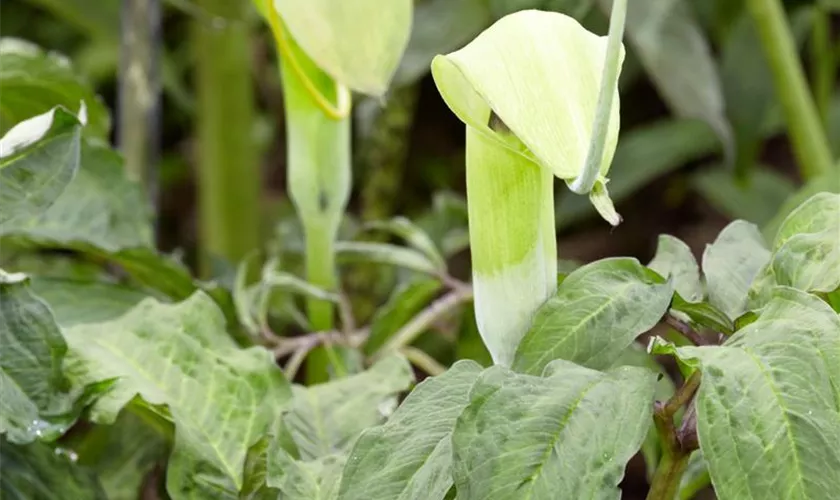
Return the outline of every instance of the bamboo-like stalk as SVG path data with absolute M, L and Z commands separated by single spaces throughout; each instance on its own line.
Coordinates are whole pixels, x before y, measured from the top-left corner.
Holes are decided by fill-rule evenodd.
M 762 45 L 773 75 L 777 95 L 781 102 L 790 137 L 802 176 L 807 180 L 829 172 L 832 167 L 831 152 L 814 101 L 809 91 L 804 72 L 799 60 L 797 49 L 780 0 L 748 0 L 747 5 L 757 28 Z
M 197 146 L 201 261 L 202 275 L 210 275 L 212 258 L 222 258 L 234 264 L 260 245 L 259 202 L 261 179 L 257 152 L 253 135 L 254 113 L 254 92 L 251 79 L 251 39 L 248 24 L 241 20 L 248 5 L 245 1 L 218 0 L 195 0 L 204 11 L 220 16 L 211 21 L 205 18 L 193 20 L 192 50 L 196 61 L 197 121 Z
M 157 201 L 157 167 L 160 145 L 160 100 L 161 84 L 159 68 L 160 48 L 160 9 L 159 0 L 123 0 L 121 16 L 121 34 L 118 117 L 119 121 L 117 142 L 125 160 L 125 167 L 128 177 L 143 184 L 154 207 Z

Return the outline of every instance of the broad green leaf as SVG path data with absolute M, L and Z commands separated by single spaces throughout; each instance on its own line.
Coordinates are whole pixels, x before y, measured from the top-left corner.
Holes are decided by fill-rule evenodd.
M 166 437 L 136 414 L 125 409 L 119 416 L 113 425 L 96 426 L 77 442 L 71 440 L 72 446 L 79 457 L 79 463 L 89 467 L 97 476 L 109 500 L 136 500 L 141 492 L 142 485 L 153 468 L 164 461 L 168 452 Z
M 340 83 L 354 90 L 377 96 L 383 95 L 386 91 L 408 41 L 411 28 L 413 3 L 409 0 L 391 0 L 384 2 L 377 0 L 356 0 L 352 2 L 337 2 L 333 0 L 310 0 L 306 2 L 294 2 L 275 0 L 273 5 L 282 18 L 292 36 L 308 56 L 322 69 Z
M 296 460 L 281 448 L 270 448 L 267 473 L 267 485 L 280 491 L 282 500 L 334 500 L 338 498 L 338 490 L 346 457 L 339 454 L 328 455 L 311 461 Z
M 750 223 L 740 220 L 731 223 L 721 231 L 714 243 L 707 245 L 703 255 L 702 266 L 705 275 L 709 302 L 722 311 L 733 321 L 747 310 L 747 295 L 753 281 L 770 258 L 770 253 L 757 227 Z
M 107 109 L 102 101 L 84 81 L 75 72 L 67 59 L 60 55 L 46 52 L 35 45 L 20 39 L 2 38 L 0 42 L 0 86 L 3 90 L 0 100 L 2 107 L 0 114 L 0 132 L 5 132 L 14 125 L 33 116 L 46 113 L 58 105 L 75 111 L 83 101 L 87 111 L 87 126 L 84 133 L 106 139 L 110 129 L 110 119 Z
M 390 356 L 379 361 L 365 372 L 310 387 L 295 386 L 292 406 L 283 419 L 299 449 L 303 460 L 309 461 L 344 451 L 349 448 L 363 430 L 380 423 L 391 414 L 396 403 L 396 396 L 410 387 L 414 379 L 410 365 L 401 356 Z
M 3 472 L 0 476 L 0 495 L 5 500 L 64 500 L 72 498 L 74 500 L 108 500 L 108 498 L 91 470 L 72 463 L 63 453 L 57 453 L 48 445 L 37 443 L 24 446 L 17 446 L 9 443 L 4 438 L 0 438 L 0 461 L 3 467 Z
M 79 166 L 80 136 L 81 122 L 64 108 L 56 107 L 43 114 L 20 122 L 0 139 L 0 225 L 0 231 L 15 218 L 37 216 L 54 203 L 74 176 Z
M 731 172 L 723 168 L 714 168 L 705 170 L 693 177 L 692 184 L 713 207 L 722 214 L 733 219 L 743 219 L 762 227 L 772 219 L 779 207 L 795 190 L 794 184 L 787 178 L 770 170 L 764 165 L 757 167 L 742 186 Z
M 224 317 L 214 303 L 205 293 L 198 292 L 182 303 L 169 305 L 148 298 L 122 317 L 108 322 L 75 326 L 64 331 L 71 351 L 64 369 L 77 384 L 117 379 L 110 391 L 95 403 L 90 417 L 96 423 L 113 423 L 121 409 L 138 395 L 151 411 L 175 424 L 175 438 L 167 474 L 167 489 L 172 498 L 236 498 L 243 485 L 243 467 L 248 449 L 267 432 L 268 427 L 290 396 L 289 386 L 270 353 L 261 347 L 239 350 L 225 331 Z M 201 474 L 195 472 L 200 466 Z
M 695 302 L 702 299 L 704 295 L 703 286 L 700 279 L 700 272 L 699 267 L 690 248 L 683 242 L 677 238 L 669 235 L 660 235 L 658 240 L 657 249 L 654 257 L 647 266 L 662 276 L 673 280 L 675 291 L 689 302 Z
M 343 241 L 336 243 L 335 249 L 338 262 L 371 262 L 392 265 L 432 275 L 438 274 L 438 269 L 432 261 L 425 255 L 415 250 L 391 244 L 368 242 Z
M 62 434 L 74 421 L 73 402 L 80 395 L 71 393 L 69 383 L 62 372 L 62 367 L 67 351 L 67 346 L 48 306 L 31 292 L 28 280 L 23 274 L 7 274 L 0 270 L 0 346 L 0 405 L 0 433 L 5 435 L 13 443 L 28 443 L 37 438 L 53 440 Z
M 46 211 L 18 217 L 0 226 L 0 235 L 13 235 L 54 245 L 69 246 L 83 244 L 92 245 L 108 253 L 114 253 L 126 248 L 153 247 L 151 218 L 152 212 L 141 185 L 126 179 L 121 156 L 105 146 L 84 142 L 81 147 L 80 166 L 75 176 L 56 200 Z
M 783 223 L 791 213 L 810 198 L 818 193 L 825 192 L 840 194 L 840 168 L 837 168 L 822 175 L 814 178 L 810 180 L 797 191 L 789 196 L 771 221 L 765 225 L 762 231 L 765 237 L 769 241 L 773 241 Z
M 840 318 L 820 299 L 793 289 L 780 287 L 755 322 L 739 331 L 723 346 L 677 348 L 667 344 L 654 344 L 654 352 L 663 353 L 671 352 L 702 369 L 703 377 L 696 399 L 698 437 L 717 495 L 721 498 L 832 498 L 840 485 Z
M 403 239 L 408 245 L 421 252 L 440 270 L 444 271 L 447 267 L 444 259 L 437 247 L 428 234 L 427 234 L 410 220 L 404 217 L 395 217 L 389 220 L 370 222 L 366 226 L 371 229 L 375 229 L 389 232 Z
M 57 323 L 64 328 L 86 323 L 95 323 L 110 320 L 120 316 L 132 308 L 149 295 L 136 289 L 112 283 L 35 277 L 32 280 L 31 289 L 48 304 Z
M 718 135 L 729 158 L 733 152 L 733 142 L 731 129 L 724 113 L 724 103 L 719 75 L 711 50 L 687 3 L 683 0 L 630 0 L 628 4 L 626 32 L 629 40 L 660 94 L 677 116 L 688 118 L 698 118 L 707 122 Z M 599 5 L 606 13 L 613 4 L 613 0 L 598 0 Z
M 707 124 L 698 120 L 682 119 L 664 121 L 638 127 L 624 132 L 616 150 L 610 173 L 609 192 L 614 202 L 619 203 L 655 179 L 679 168 L 687 163 L 709 155 L 719 150 L 719 141 Z M 586 198 L 567 192 L 559 197 L 556 207 L 557 224 L 559 228 L 565 228 L 597 214 Z
M 370 333 L 364 345 L 363 350 L 367 355 L 371 355 L 384 346 L 393 335 L 416 314 L 433 299 L 442 288 L 442 284 L 437 280 L 421 278 L 409 281 L 400 285 L 392 294 L 387 303 L 378 309 L 371 320 Z
M 694 302 L 689 302 L 682 298 L 679 293 L 675 293 L 671 305 L 671 309 L 687 315 L 692 322 L 719 333 L 729 334 L 733 332 L 735 328 L 731 319 L 722 311 L 708 302 L 704 301 Z
M 385 498 L 398 498 L 402 500 L 442 500 L 453 483 L 450 471 L 452 463 L 452 447 L 451 436 L 457 418 L 468 403 L 469 391 L 482 369 L 479 365 L 471 361 L 459 361 L 440 376 L 427 378 L 413 390 L 385 424 L 365 431 L 355 443 L 344 471 L 340 492 L 342 500 L 359 500 Z
M 639 449 L 650 425 L 656 381 L 654 373 L 642 368 L 622 367 L 605 373 L 581 367 L 565 361 L 557 361 L 548 366 L 545 377 L 513 373 L 502 367 L 493 367 L 481 374 L 470 392 L 468 405 L 458 418 L 452 438 L 454 480 L 460 500 L 492 498 L 498 500 L 577 498 L 617 498 L 626 463 Z
M 810 198 L 798 208 L 791 213 L 781 226 L 774 242 L 774 251 L 769 267 L 778 285 L 790 286 L 799 290 L 829 293 L 840 287 L 840 194 L 820 193 Z
M 540 374 L 553 359 L 565 359 L 597 370 L 611 366 L 636 337 L 656 325 L 668 309 L 673 292 L 672 284 L 639 264 L 637 260 L 630 258 L 615 258 L 594 262 L 571 273 L 558 287 L 557 293 L 539 308 L 530 328 L 519 345 L 513 365 L 514 370 L 531 374 Z
M 432 70 L 437 87 L 450 109 L 472 129 L 497 141 L 505 141 L 495 132 L 499 127 L 491 118 L 491 114 L 527 148 L 514 151 L 535 161 L 561 179 L 574 180 L 584 168 L 595 116 L 607 42 L 606 37 L 600 37 L 585 30 L 576 20 L 563 14 L 534 11 L 522 11 L 503 17 L 465 47 L 448 55 L 436 57 L 432 64 Z M 618 134 L 618 97 L 616 88 L 600 169 L 601 176 L 606 175 L 615 150 Z

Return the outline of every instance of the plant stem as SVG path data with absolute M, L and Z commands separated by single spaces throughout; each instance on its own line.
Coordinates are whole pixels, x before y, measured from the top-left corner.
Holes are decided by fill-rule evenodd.
M 709 343 L 706 339 L 689 325 L 682 321 L 666 313 L 665 319 L 665 323 L 677 331 L 690 342 L 697 346 L 708 345 Z
M 817 4 L 814 8 L 814 22 L 810 47 L 811 51 L 810 61 L 812 70 L 812 81 L 814 98 L 821 125 L 826 128 L 831 98 L 837 67 L 837 61 L 832 51 L 831 28 L 831 17 L 824 7 Z
M 756 24 L 761 41 L 773 75 L 777 95 L 781 102 L 794 152 L 797 158 L 803 178 L 810 179 L 829 172 L 832 167 L 831 151 L 817 112 L 816 106 L 809 91 L 792 34 L 785 15 L 781 0 L 748 0 L 747 5 Z
M 255 110 L 250 61 L 251 43 L 249 27 L 243 20 L 246 2 L 224 0 L 196 0 L 198 6 L 219 16 L 212 23 L 205 19 L 194 20 L 193 50 L 196 62 L 198 175 L 198 186 L 202 275 L 210 276 L 212 260 L 216 256 L 234 264 L 260 245 L 259 227 L 260 168 L 253 132 Z
M 473 295 L 471 289 L 459 289 L 450 292 L 432 303 L 425 309 L 418 314 L 398 331 L 394 335 L 373 357 L 378 358 L 387 353 L 401 348 L 410 344 L 421 334 L 441 318 L 462 304 L 472 299 Z
M 678 492 L 682 476 L 687 466 L 690 454 L 684 453 L 680 451 L 664 450 L 652 481 L 651 487 L 647 496 L 647 500 L 674 500 Z
M 123 0 L 121 16 L 121 61 L 119 79 L 119 121 L 117 142 L 124 158 L 127 177 L 143 184 L 153 207 L 157 205 L 157 163 L 159 159 L 160 137 L 160 93 L 161 85 L 158 62 L 160 55 L 160 6 L 158 0 Z
M 437 361 L 422 350 L 409 346 L 404 346 L 398 350 L 402 354 L 414 365 L 422 370 L 430 376 L 435 376 L 440 375 L 446 371 L 446 368 Z

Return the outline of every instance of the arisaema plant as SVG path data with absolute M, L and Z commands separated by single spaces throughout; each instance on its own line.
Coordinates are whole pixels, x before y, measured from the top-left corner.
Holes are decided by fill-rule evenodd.
M 267 21 L 273 33 L 279 58 L 285 104 L 288 160 L 288 191 L 304 227 L 306 242 L 306 265 L 307 281 L 331 292 L 337 288 L 334 245 L 339 225 L 347 204 L 351 188 L 351 91 L 380 97 L 385 94 L 408 40 L 412 14 L 412 0 L 358 0 L 351 2 L 336 0 L 255 0 L 260 12 Z M 331 303 L 311 298 L 307 305 L 311 327 L 316 330 L 330 330 L 333 326 L 333 307 Z M 337 368 L 341 365 L 333 358 L 333 363 Z
M 622 36 L 627 1 L 616 1 L 613 8 L 609 34 L 602 37 L 589 32 L 574 19 L 563 14 L 530 10 L 506 15 L 461 50 L 434 59 L 431 70 L 440 93 L 453 112 L 467 125 L 466 169 L 476 321 L 484 341 L 496 364 L 509 365 L 537 307 L 556 290 L 556 239 L 553 194 L 554 177 L 562 179 L 573 192 L 587 196 L 601 215 L 614 226 L 621 221 L 607 193 L 607 175 L 616 146 L 619 127 L 618 76 L 623 59 Z

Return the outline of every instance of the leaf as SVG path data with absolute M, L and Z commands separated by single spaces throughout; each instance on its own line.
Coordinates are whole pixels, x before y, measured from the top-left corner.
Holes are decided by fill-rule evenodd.
M 659 235 L 656 254 L 647 266 L 662 276 L 673 280 L 675 291 L 691 303 L 703 299 L 704 293 L 703 286 L 700 280 L 700 272 L 699 267 L 690 248 L 683 242 L 677 238 L 669 235 Z
M 831 292 L 840 287 L 840 222 L 840 194 L 824 193 L 814 195 L 789 215 L 780 228 L 774 243 L 774 252 L 769 265 L 777 284 L 792 287 L 804 291 Z
M 779 229 L 788 216 L 803 203 L 813 196 L 821 192 L 827 192 L 840 194 L 840 169 L 835 169 L 810 180 L 798 190 L 790 196 L 787 199 L 778 211 L 776 215 L 763 229 L 763 233 L 768 241 L 773 241 Z
M 342 241 L 336 243 L 335 247 L 337 259 L 341 262 L 370 262 L 393 265 L 432 275 L 438 274 L 438 268 L 423 254 L 414 250 L 395 245 L 379 243 Z
M 120 31 L 120 3 L 114 0 L 29 0 L 29 3 L 36 4 L 49 11 L 57 17 L 79 27 L 87 34 L 104 39 L 103 43 L 113 43 L 119 40 Z
M 376 221 L 366 224 L 367 228 L 380 230 L 389 232 L 405 240 L 410 246 L 426 255 L 427 258 L 434 264 L 436 268 L 442 271 L 446 270 L 446 262 L 429 235 L 427 234 L 410 220 L 404 217 L 395 217 L 387 221 Z
M 442 285 L 438 280 L 421 278 L 403 283 L 394 291 L 387 303 L 378 309 L 371 320 L 370 333 L 363 347 L 365 355 L 372 355 L 385 345 L 392 336 L 427 304 L 432 300 L 441 289 Z
M 719 150 L 718 141 L 708 125 L 698 120 L 681 119 L 663 121 L 634 128 L 623 133 L 616 150 L 611 169 L 609 186 L 610 196 L 615 203 L 619 203 L 658 177 L 682 167 L 686 163 L 709 155 Z M 565 228 L 596 214 L 594 209 L 586 198 L 567 192 L 560 196 L 556 206 L 558 228 Z
M 149 295 L 141 291 L 117 284 L 91 281 L 78 281 L 37 277 L 32 279 L 31 289 L 48 304 L 58 324 L 65 328 L 86 323 L 96 323 L 113 319 L 122 315 Z
M 113 425 L 107 426 L 97 426 L 86 434 L 80 442 L 72 444 L 80 457 L 79 461 L 95 472 L 109 500 L 136 500 L 141 492 L 141 488 L 148 475 L 155 465 L 164 461 L 168 452 L 167 439 L 135 413 L 129 410 L 123 410 Z
M 37 438 L 51 440 L 61 435 L 75 421 L 74 402 L 80 395 L 70 391 L 69 383 L 62 372 L 67 346 L 48 306 L 31 292 L 28 279 L 23 274 L 7 274 L 0 270 L 0 343 L 3 347 L 0 351 L 0 431 L 13 443 L 26 444 Z
M 595 369 L 603 369 L 612 365 L 637 336 L 653 327 L 667 311 L 673 291 L 672 285 L 631 258 L 613 258 L 591 263 L 571 273 L 558 287 L 557 293 L 538 309 L 531 326 L 519 345 L 513 365 L 515 371 L 537 375 L 554 359 L 564 359 Z
M 3 188 L 0 192 L 0 231 L 14 218 L 36 216 L 52 205 L 75 175 L 79 165 L 80 133 L 81 125 L 77 118 L 63 108 L 57 107 L 43 114 L 20 122 L 0 139 L 0 184 Z
M 453 483 L 450 471 L 452 463 L 452 448 L 451 435 L 457 418 L 468 403 L 468 392 L 483 368 L 471 361 L 459 361 L 440 376 L 427 378 L 413 390 L 385 424 L 366 430 L 357 441 L 352 450 L 341 481 L 340 498 L 344 500 L 390 498 L 405 500 L 442 500 Z
M 840 486 L 840 345 L 840 318 L 820 299 L 789 288 L 777 288 L 773 298 L 756 321 L 740 330 L 724 346 L 680 347 L 659 344 L 653 351 L 674 353 L 682 359 L 695 364 L 702 370 L 703 378 L 696 399 L 698 437 L 717 495 L 721 498 L 831 498 Z
M 391 413 L 396 403 L 395 396 L 408 388 L 415 379 L 410 366 L 401 356 L 390 356 L 379 361 L 368 370 L 359 374 L 306 388 L 294 386 L 294 398 L 290 411 L 282 418 L 298 447 L 303 460 L 313 460 L 346 450 L 364 429 L 380 423 Z
M 718 333 L 731 334 L 735 329 L 733 322 L 727 315 L 716 307 L 705 301 L 697 302 L 689 302 L 682 298 L 679 293 L 675 293 L 671 305 L 672 310 L 682 313 L 688 316 L 691 321 L 703 327 L 708 328 Z
M 780 206 L 795 190 L 794 184 L 787 178 L 772 171 L 767 166 L 760 166 L 750 173 L 750 177 L 742 187 L 730 172 L 722 168 L 706 169 L 692 178 L 692 185 L 720 213 L 733 219 L 744 219 L 761 227 L 771 220 Z
M 356 91 L 377 96 L 383 95 L 386 91 L 408 41 L 412 22 L 412 0 L 392 0 L 386 3 L 376 0 L 357 0 L 353 2 L 336 2 L 332 0 L 311 0 L 306 2 L 274 1 L 273 5 L 282 18 L 293 37 L 307 55 L 322 69 L 342 84 Z
M 731 158 L 734 151 L 732 132 L 724 113 L 724 103 L 719 75 L 709 46 L 688 5 L 682 0 L 633 0 L 628 3 L 626 26 L 627 36 L 639 58 L 660 94 L 675 114 L 680 117 L 701 119 L 707 122 L 717 134 L 720 139 L 727 157 Z M 614 0 L 597 0 L 602 10 L 608 13 Z
M 502 367 L 493 367 L 481 374 L 470 392 L 470 402 L 458 418 L 453 435 L 453 474 L 459 498 L 465 500 L 490 498 L 497 499 L 616 498 L 620 495 L 617 486 L 623 476 L 625 465 L 640 447 L 650 424 L 655 385 L 655 375 L 647 369 L 624 367 L 605 373 L 581 367 L 565 361 L 556 361 L 547 368 L 545 377 L 513 373 Z
M 80 166 L 75 176 L 51 206 L 42 212 L 24 214 L 0 226 L 0 235 L 11 235 L 20 236 L 50 245 L 77 246 L 81 244 L 92 245 L 107 253 L 115 253 L 125 248 L 153 247 L 152 226 L 152 212 L 141 186 L 127 179 L 121 157 L 106 146 L 83 142 L 81 146 Z
M 581 27 L 577 21 L 567 15 L 530 10 L 511 14 L 499 20 L 464 48 L 445 56 L 437 56 L 432 63 L 432 72 L 439 91 L 449 107 L 469 127 L 499 142 L 506 141 L 495 132 L 491 112 L 528 149 L 523 151 L 516 145 L 510 145 L 516 152 L 552 171 L 555 176 L 567 180 L 575 179 L 583 171 L 591 138 L 608 38 L 597 36 Z M 615 150 L 619 126 L 619 100 L 616 87 L 607 127 L 606 140 L 600 165 L 601 178 L 607 174 Z M 619 57 L 619 68 L 623 59 L 623 49 Z
M 337 498 L 342 472 L 346 459 L 343 455 L 337 454 L 328 455 L 311 461 L 304 461 L 296 460 L 281 448 L 275 448 L 269 456 L 267 482 L 269 486 L 279 489 L 284 500 L 333 500 Z
M 92 471 L 72 463 L 63 454 L 58 454 L 46 444 L 36 443 L 25 446 L 14 446 L 0 437 L 0 461 L 3 465 L 3 474 L 0 474 L 0 493 L 4 500 L 64 500 L 70 498 L 74 500 L 109 500 Z
M 70 109 L 78 109 L 82 101 L 86 107 L 87 121 L 86 134 L 101 138 L 107 138 L 110 130 L 110 119 L 107 109 L 101 99 L 95 94 L 87 83 L 78 77 L 67 59 L 53 52 L 48 53 L 35 45 L 23 40 L 5 37 L 0 40 L 0 87 L 4 88 L 0 101 L 2 108 L 0 115 L 0 132 L 5 132 L 17 123 L 36 115 L 46 113 L 58 105 Z
M 248 449 L 267 432 L 269 424 L 290 396 L 289 387 L 271 354 L 261 347 L 240 350 L 226 334 L 224 318 L 214 303 L 206 294 L 198 292 L 182 303 L 170 305 L 147 299 L 122 317 L 109 322 L 75 326 L 64 331 L 71 351 L 65 369 L 70 377 L 78 384 L 118 378 L 111 390 L 96 402 L 91 412 L 91 419 L 98 423 L 112 423 L 122 408 L 139 395 L 149 409 L 175 425 L 175 438 L 167 474 L 167 490 L 173 498 L 236 498 L 243 485 L 243 467 Z
M 770 253 L 756 225 L 743 221 L 734 221 L 722 230 L 713 244 L 707 246 L 703 255 L 702 267 L 706 278 L 707 291 L 710 303 L 722 311 L 733 321 L 747 310 L 747 295 L 753 281 L 770 257 Z

